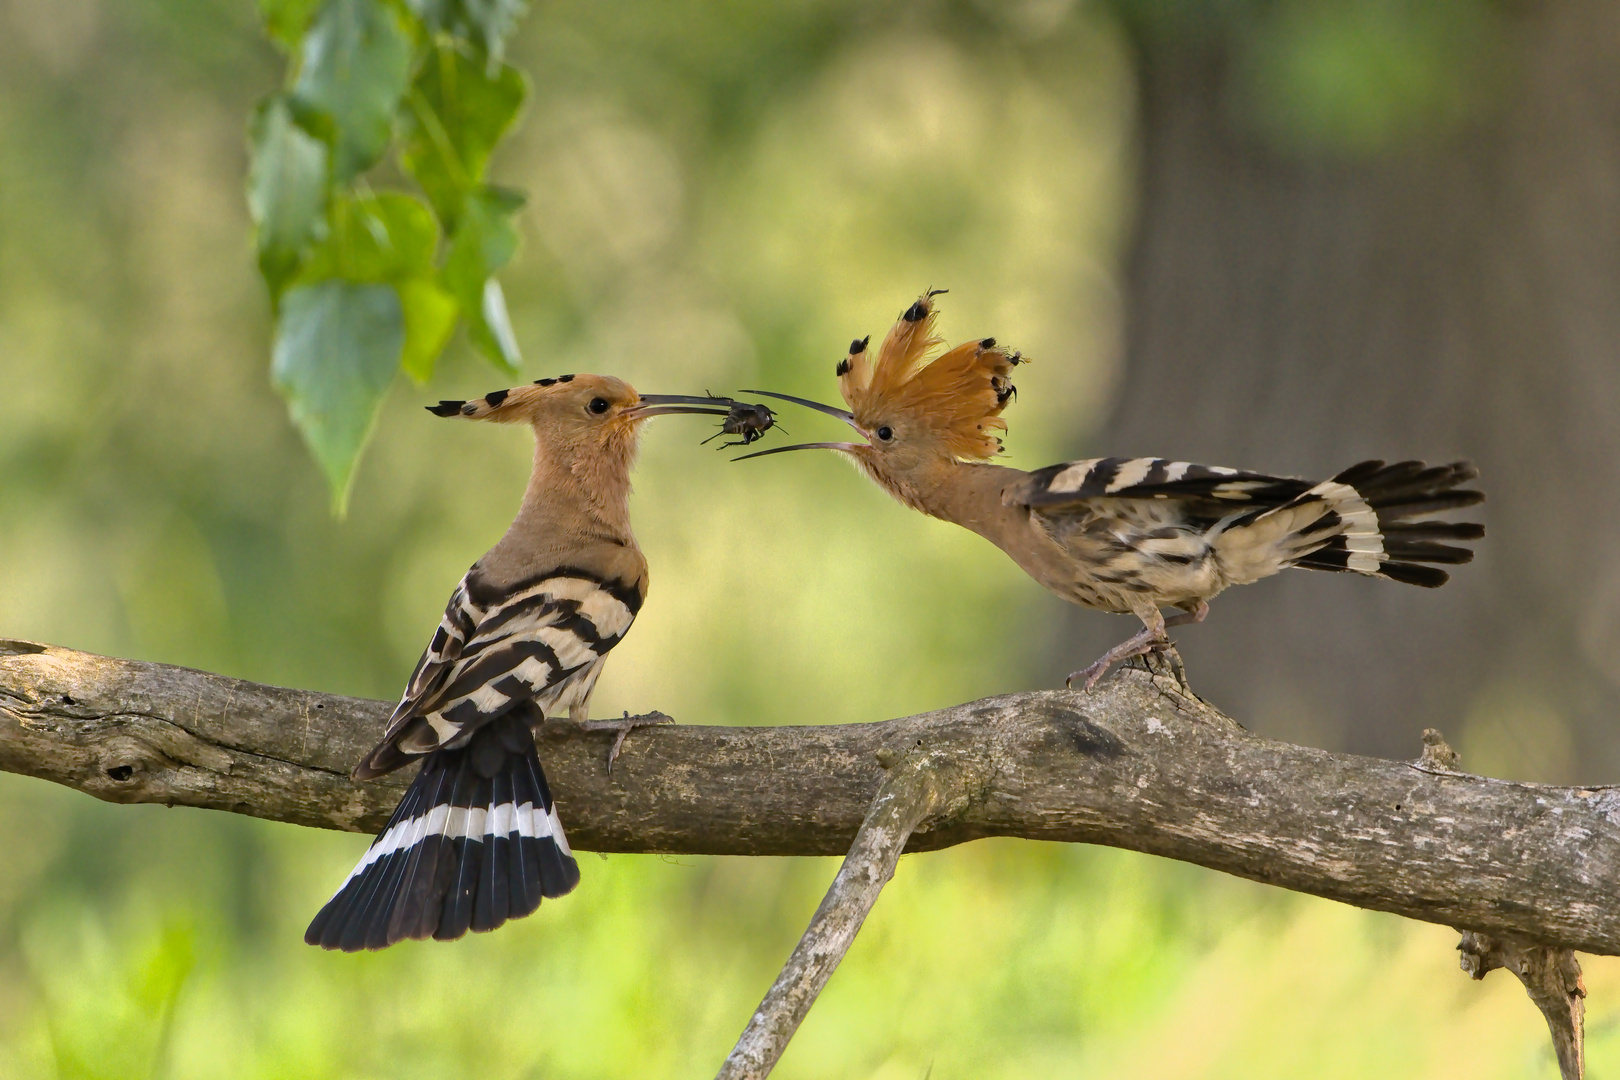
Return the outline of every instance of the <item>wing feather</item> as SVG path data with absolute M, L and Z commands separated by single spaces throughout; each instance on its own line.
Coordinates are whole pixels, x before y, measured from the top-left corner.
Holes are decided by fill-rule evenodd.
M 590 670 L 626 634 L 640 606 L 640 588 L 615 580 L 601 580 L 578 568 L 563 567 L 502 589 L 485 582 L 476 565 L 455 589 L 441 622 L 418 664 L 380 742 L 355 771 L 358 778 L 373 777 L 402 766 L 419 755 L 441 747 L 461 745 L 476 730 L 526 700 L 544 700 L 571 679 L 592 678 Z

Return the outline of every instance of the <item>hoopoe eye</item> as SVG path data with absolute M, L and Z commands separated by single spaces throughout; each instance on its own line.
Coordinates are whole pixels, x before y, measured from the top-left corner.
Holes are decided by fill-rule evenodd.
M 604 414 L 609 410 L 610 406 L 608 401 L 600 397 L 596 397 L 590 401 L 588 407 L 591 412 L 598 415 Z
M 886 425 L 878 428 L 875 433 L 877 437 L 880 441 L 887 442 L 891 440 L 893 436 L 892 428 Z

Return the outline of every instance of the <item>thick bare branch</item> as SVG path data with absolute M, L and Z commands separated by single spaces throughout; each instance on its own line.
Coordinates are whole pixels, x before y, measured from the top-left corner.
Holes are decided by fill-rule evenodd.
M 803 936 L 718 1073 L 717 1080 L 765 1080 L 850 946 L 880 893 L 890 879 L 912 833 L 923 821 L 966 810 L 974 797 L 949 755 L 932 754 L 925 745 L 918 745 L 897 762 L 891 751 L 880 756 L 892 765 L 836 877 Z
M 1291 889 L 1508 939 L 1620 955 L 1620 789 L 1540 786 L 1471 776 L 1431 763 L 1404 763 L 1324 752 L 1256 737 L 1195 698 L 1171 672 L 1126 669 L 1090 695 L 1056 691 L 1007 696 L 884 723 L 766 728 L 681 725 L 639 731 L 629 739 L 611 780 L 602 764 L 612 734 L 583 734 L 562 723 L 542 731 L 542 755 L 576 846 L 589 850 L 729 854 L 841 854 L 847 851 L 884 777 L 877 754 L 902 751 L 922 739 L 958 771 L 974 797 L 961 813 L 919 826 L 906 849 L 935 849 L 990 835 L 1105 844 L 1179 859 Z M 60 648 L 0 642 L 0 768 L 50 779 L 110 800 L 206 806 L 321 827 L 375 831 L 399 796 L 403 779 L 355 785 L 346 772 L 380 731 L 388 704 L 282 689 L 172 667 L 104 658 Z

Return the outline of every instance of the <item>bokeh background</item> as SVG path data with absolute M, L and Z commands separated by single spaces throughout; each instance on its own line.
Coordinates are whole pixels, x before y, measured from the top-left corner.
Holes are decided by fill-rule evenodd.
M 1160 454 L 1294 473 L 1324 473 L 1370 455 L 1477 458 L 1491 499 L 1481 558 L 1438 594 L 1327 575 L 1290 575 L 1222 597 L 1208 623 L 1180 634 L 1193 685 L 1261 733 L 1335 749 L 1414 757 L 1422 727 L 1441 726 L 1475 770 L 1518 779 L 1599 783 L 1620 773 L 1612 710 L 1620 669 L 1620 9 L 1600 0 L 1332 0 L 706 3 L 537 3 L 511 50 L 536 91 L 494 174 L 529 193 L 521 255 L 503 275 L 529 377 L 608 371 L 656 393 L 763 386 L 827 398 L 847 340 L 883 329 L 922 287 L 948 287 L 942 326 L 951 341 L 993 334 L 1031 355 L 1010 420 L 1009 462 L 1029 468 L 1088 453 Z M 458 343 L 426 391 L 400 381 L 360 471 L 347 520 L 332 520 L 321 479 L 267 382 L 269 321 L 242 196 L 248 110 L 283 77 L 249 0 L 0 0 L 0 634 L 335 692 L 395 697 L 455 580 L 507 524 L 527 469 L 526 434 L 434 422 L 419 405 L 505 384 Z M 347 958 L 303 947 L 300 931 L 366 840 L 198 810 L 108 806 L 31 779 L 0 777 L 0 1077 L 105 1078 L 693 1077 L 713 1072 L 821 897 L 834 860 L 587 856 L 579 892 L 492 936 Z M 1004 841 L 909 857 L 778 1071 L 784 1078 L 1555 1076 L 1541 1018 L 1507 974 L 1473 985 L 1456 970 L 1455 934 L 1125 852 Z M 1059 680 L 1130 628 L 1050 598 L 976 537 L 903 511 L 826 454 L 729 466 L 697 419 L 660 421 L 646 437 L 633 513 L 654 572 L 651 601 L 599 687 L 599 715 L 658 707 L 689 723 L 831 723 L 881 719 Z M 1620 965 L 1588 959 L 1592 1074 L 1620 1070 Z M 822 419 L 787 414 L 793 437 L 822 437 Z

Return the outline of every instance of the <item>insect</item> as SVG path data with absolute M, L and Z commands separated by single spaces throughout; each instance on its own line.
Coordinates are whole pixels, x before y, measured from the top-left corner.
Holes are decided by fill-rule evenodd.
M 775 413 L 765 405 L 732 400 L 726 417 L 722 422 L 720 430 L 702 442 L 706 444 L 723 435 L 740 436 L 737 440 L 724 443 L 719 449 L 749 445 L 763 437 L 764 433 L 775 426 Z

